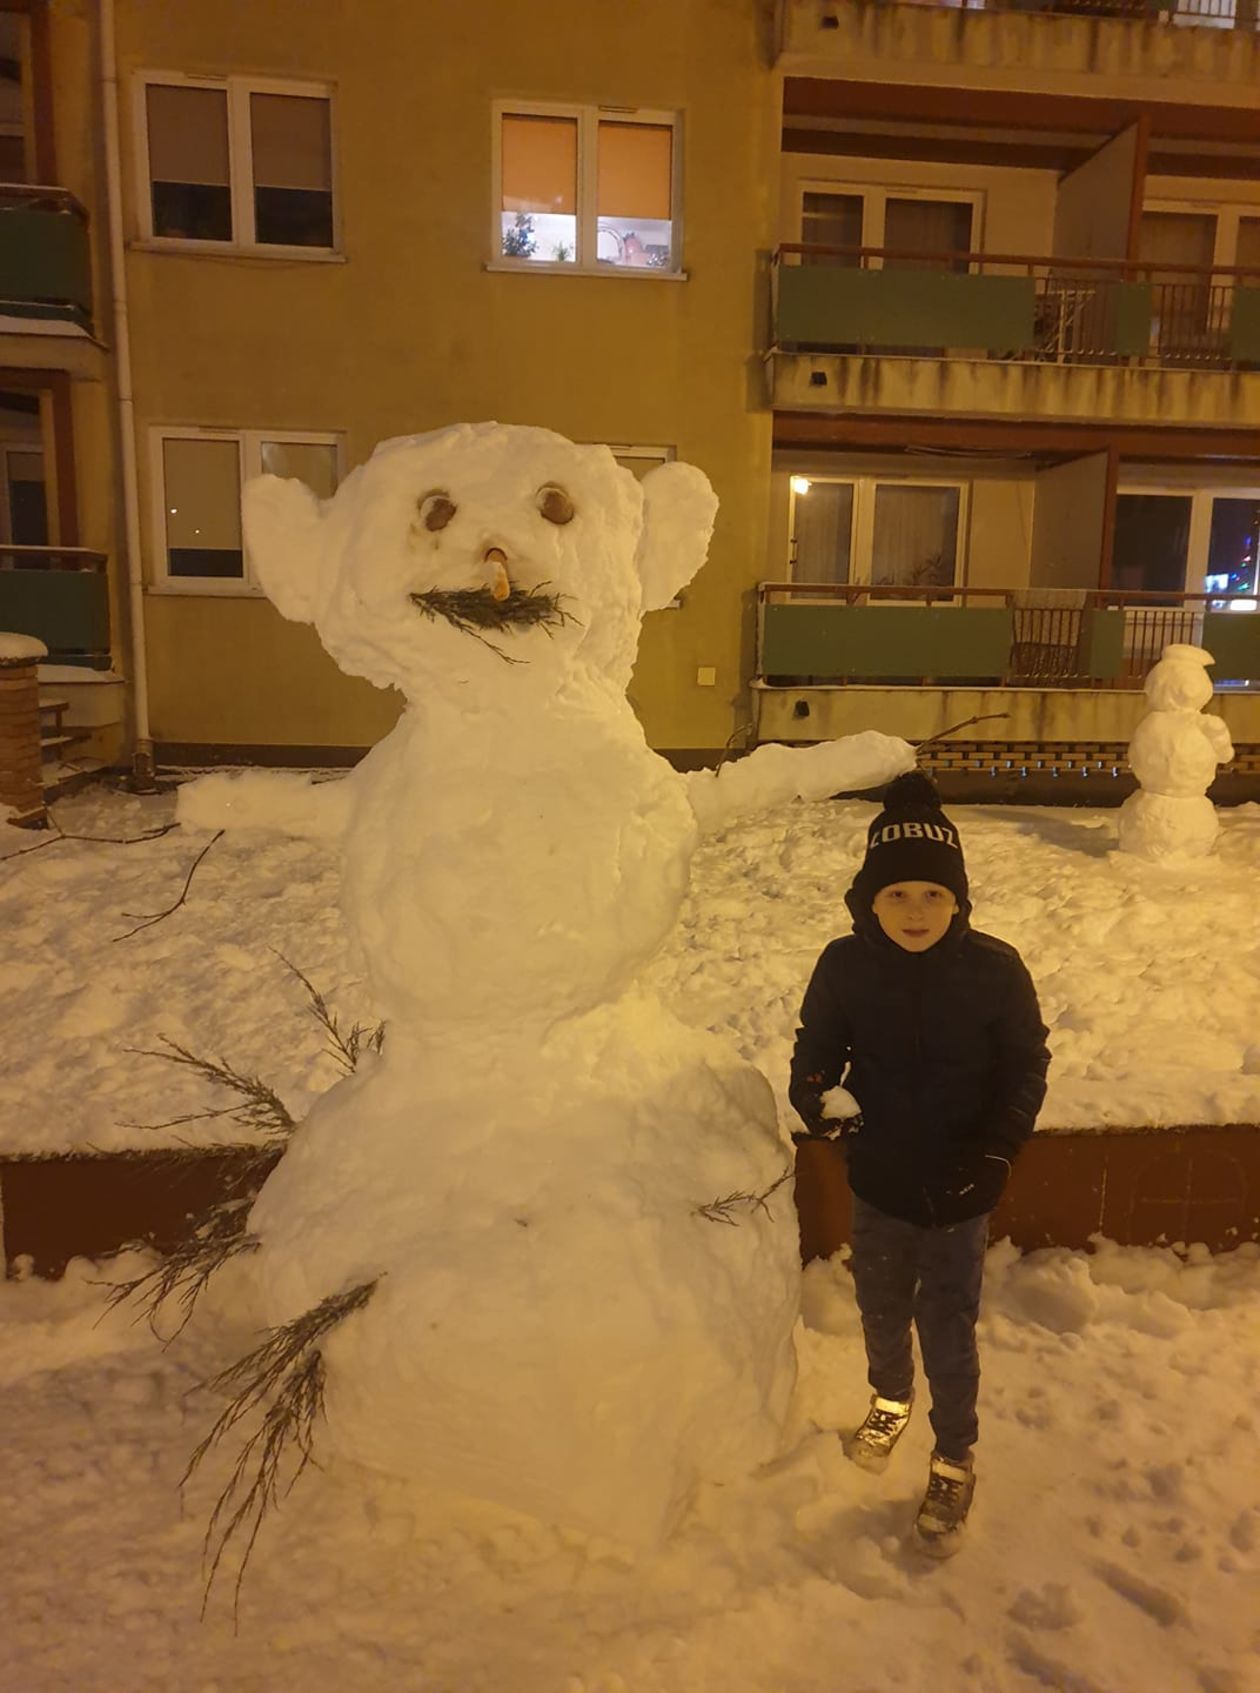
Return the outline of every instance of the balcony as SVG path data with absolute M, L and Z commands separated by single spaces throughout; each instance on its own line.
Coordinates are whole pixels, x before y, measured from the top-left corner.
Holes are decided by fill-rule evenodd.
M 932 754 L 942 769 L 1000 774 L 1025 763 L 1054 776 L 1111 773 L 1123 765 L 1125 746 L 1146 705 L 1141 685 L 1166 645 L 1179 641 L 1203 646 L 1214 655 L 1218 705 L 1238 749 L 1228 777 L 1260 785 L 1260 617 L 1254 597 L 1024 588 L 908 587 L 770 582 L 759 587 L 756 671 L 753 684 L 758 740 L 810 741 L 876 728 L 919 742 L 978 723 L 968 741 L 951 734 Z
M 1238 429 L 1260 424 L 1260 270 L 1213 270 L 1096 260 L 965 253 L 931 254 L 792 244 L 779 247 L 772 272 L 771 395 L 774 410 L 1021 417 L 1060 422 L 1124 421 L 1142 425 L 1177 424 Z
M 777 65 L 790 77 L 845 79 L 849 81 L 946 86 L 961 82 L 997 93 L 1021 90 L 1039 95 L 1090 94 L 1131 100 L 1184 101 L 1248 108 L 1260 77 L 1260 37 L 1255 0 L 995 0 L 961 5 L 955 0 L 780 0 Z
M 0 326 L 9 333 L 90 335 L 92 330 L 91 265 L 86 211 L 73 195 L 61 189 L 0 184 Z
M 109 668 L 110 645 L 106 555 L 89 549 L 0 545 L 0 630 L 37 637 L 49 649 L 49 661 L 81 665 L 94 669 Z

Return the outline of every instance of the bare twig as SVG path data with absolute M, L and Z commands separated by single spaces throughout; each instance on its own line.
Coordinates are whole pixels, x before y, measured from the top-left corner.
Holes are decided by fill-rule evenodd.
M 296 1125 L 292 1114 L 272 1088 L 256 1076 L 239 1072 L 224 1059 L 210 1060 L 194 1054 L 184 1047 L 164 1036 L 158 1036 L 168 1050 L 124 1049 L 135 1055 L 156 1058 L 189 1068 L 206 1080 L 241 1095 L 246 1102 L 240 1106 L 202 1113 L 190 1113 L 167 1124 L 132 1126 L 158 1128 L 229 1114 L 241 1125 L 278 1138 L 287 1138 Z
M 250 1413 L 261 1409 L 261 1422 L 242 1448 L 208 1522 L 203 1550 L 208 1565 L 202 1615 L 227 1546 L 241 1532 L 245 1538 L 234 1590 L 234 1613 L 238 1603 L 242 1581 L 264 1517 L 290 1491 L 311 1460 L 315 1425 L 323 1411 L 325 1372 L 319 1343 L 332 1328 L 366 1304 L 378 1283 L 374 1280 L 330 1297 L 286 1325 L 270 1330 L 261 1345 L 215 1377 L 207 1388 L 231 1393 L 231 1400 L 191 1456 L 182 1484 L 186 1484 L 208 1453 Z M 296 1456 L 296 1464 L 283 1489 L 280 1480 L 288 1453 Z
M 693 1214 L 732 1226 L 737 1226 L 739 1219 L 734 1213 L 740 1208 L 768 1210 L 767 1200 L 795 1174 L 793 1168 L 789 1166 L 773 1183 L 760 1193 L 739 1190 L 719 1199 L 693 1207 Z
M 962 729 L 985 721 L 1004 720 L 1009 717 L 1010 713 L 991 713 L 983 715 L 978 715 L 957 723 L 942 731 L 917 743 L 913 743 L 917 751 L 944 739 Z
M 272 948 L 279 959 L 303 985 L 309 997 L 311 1014 L 326 1032 L 328 1052 L 347 1074 L 354 1074 L 363 1051 L 380 1054 L 386 1026 L 383 1022 L 370 1026 L 354 1023 L 346 1035 L 342 1034 L 337 1016 L 332 1012 L 323 996 L 307 976 L 282 953 Z
M 221 828 L 211 838 L 196 856 L 189 870 L 182 890 L 176 901 L 169 907 L 155 914 L 144 915 L 124 912 L 123 916 L 129 918 L 141 917 L 134 927 L 121 935 L 112 938 L 116 941 L 124 940 L 166 918 L 185 903 L 195 873 L 206 855 L 224 832 Z
M 47 817 L 48 826 L 52 832 L 49 838 L 11 853 L 0 854 L 0 863 L 65 842 L 85 842 L 93 844 L 108 844 L 125 845 L 138 844 L 160 838 L 179 826 L 173 821 L 133 837 L 97 837 L 63 832 L 50 811 Z

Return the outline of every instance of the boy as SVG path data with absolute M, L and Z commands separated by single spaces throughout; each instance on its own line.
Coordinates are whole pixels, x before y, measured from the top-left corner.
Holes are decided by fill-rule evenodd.
M 938 791 L 927 776 L 915 771 L 894 780 L 868 833 L 865 859 L 846 898 L 855 932 L 830 943 L 819 958 L 803 1001 L 791 1069 L 790 1100 L 806 1126 L 793 1140 L 830 1140 L 845 1160 L 853 1201 L 851 1261 L 873 1392 L 869 1412 L 845 1449 L 863 1469 L 882 1470 L 908 1421 L 913 1397 L 912 1319 L 917 1331 L 931 1395 L 930 1419 L 935 1439 L 928 1484 L 914 1527 L 924 1549 L 943 1556 L 955 1551 L 973 1494 L 979 1369 L 975 1335 L 988 1222 L 1043 1100 L 1049 1056 L 1035 989 L 1018 953 L 1002 941 L 970 930 L 967 876 L 957 830 L 941 811 Z M 860 1113 L 840 1120 L 824 1108 L 824 1095 L 843 1080 Z

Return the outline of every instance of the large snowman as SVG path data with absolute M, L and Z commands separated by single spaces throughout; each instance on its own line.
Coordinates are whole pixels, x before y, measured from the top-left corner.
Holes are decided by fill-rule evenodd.
M 727 1045 L 673 1017 L 635 981 L 674 923 L 698 839 L 741 809 L 879 784 L 914 763 L 906 742 L 872 733 L 804 750 L 768 748 L 719 772 L 682 777 L 649 748 L 625 697 L 643 612 L 665 606 L 703 563 L 717 502 L 699 470 L 669 463 L 638 482 L 603 447 L 578 446 L 546 430 L 479 424 L 386 442 L 324 505 L 302 484 L 264 476 L 245 490 L 246 539 L 263 586 L 285 617 L 311 622 L 343 670 L 401 690 L 410 703 L 396 729 L 343 781 L 319 784 L 274 774 L 209 777 L 182 789 L 179 815 L 189 825 L 283 828 L 341 838 L 344 912 L 388 1031 L 383 1050 L 319 1100 L 259 1196 L 249 1220 L 269 1322 L 282 1326 L 346 1289 L 371 1286 L 370 1296 L 323 1341 L 325 1440 L 352 1460 L 631 1544 L 653 1545 L 671 1530 L 698 1481 L 740 1475 L 773 1455 L 792 1382 L 799 1260 L 790 1187 L 773 1188 L 786 1167 L 769 1083 Z M 722 1220 L 697 1207 L 741 1193 Z
M 1145 681 L 1148 712 L 1139 722 L 1130 741 L 1128 761 L 1141 786 L 1120 808 L 1118 823 L 1120 849 L 1157 862 L 1203 856 L 1211 850 L 1219 830 L 1216 809 L 1206 795 L 1220 765 L 1233 759 L 1233 747 L 1228 728 L 1220 717 L 1202 712 L 1214 692 L 1206 670 L 1215 660 L 1205 649 L 1189 644 L 1169 644 Z

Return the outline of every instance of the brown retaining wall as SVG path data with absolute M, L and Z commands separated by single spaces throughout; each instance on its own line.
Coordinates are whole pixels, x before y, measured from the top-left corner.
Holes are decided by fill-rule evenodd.
M 1047 1246 L 1084 1247 L 1095 1233 L 1127 1246 L 1202 1242 L 1217 1251 L 1260 1240 L 1260 1126 L 1242 1125 L 1122 1130 L 1042 1132 L 1025 1149 L 994 1220 L 993 1239 L 1009 1236 L 1023 1251 Z M 0 1159 L 0 1199 L 6 1269 L 11 1275 L 24 1259 L 37 1274 L 58 1277 L 71 1257 L 103 1257 L 132 1242 L 143 1241 L 160 1249 L 185 1235 L 189 1217 L 239 1190 L 243 1160 L 232 1153 L 144 1154 Z M 839 1154 L 821 1143 L 798 1151 L 796 1192 L 804 1260 L 830 1255 L 848 1240 L 849 1195 Z

